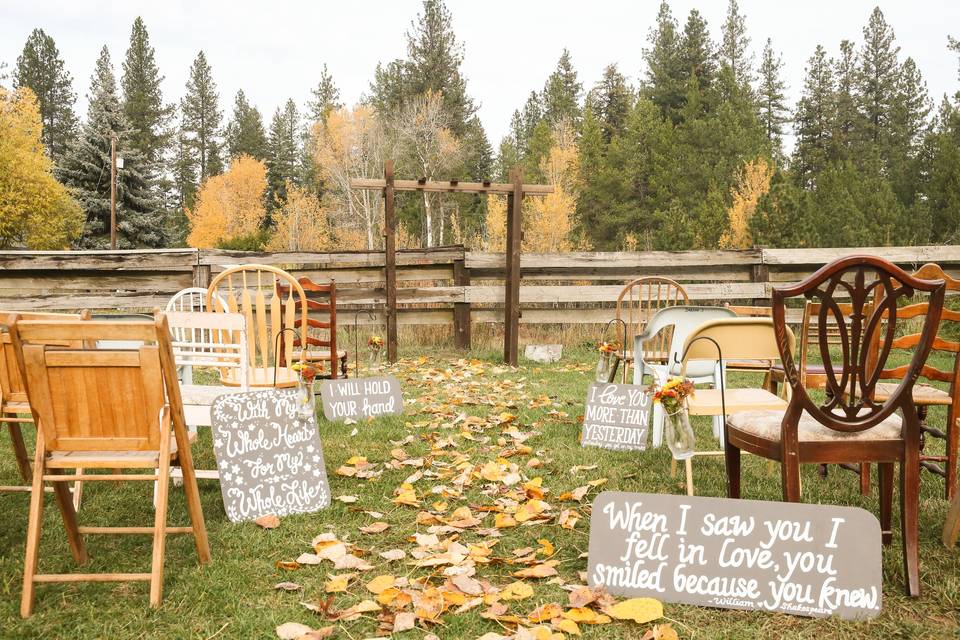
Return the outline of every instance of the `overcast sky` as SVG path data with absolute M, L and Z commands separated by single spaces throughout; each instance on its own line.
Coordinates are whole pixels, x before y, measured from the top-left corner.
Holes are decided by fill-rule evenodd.
M 368 89 L 376 65 L 405 55 L 405 33 L 421 7 L 421 0 L 397 0 L 366 2 L 173 0 L 112 2 L 99 0 L 0 0 L 0 60 L 12 68 L 30 31 L 38 26 L 53 36 L 73 78 L 80 114 L 84 116 L 90 75 L 102 44 L 108 44 L 118 75 L 134 17 L 144 18 L 164 77 L 164 98 L 172 102 L 181 97 L 190 64 L 202 48 L 214 70 L 226 123 L 236 91 L 242 88 L 267 118 L 290 96 L 302 107 L 326 62 L 346 102 L 353 103 Z M 643 73 L 642 50 L 659 5 L 659 0 L 447 0 L 458 38 L 465 46 L 464 70 L 470 95 L 480 104 L 479 115 L 495 148 L 506 131 L 512 111 L 521 106 L 531 90 L 541 88 L 564 47 L 569 48 L 585 89 L 593 85 L 606 65 L 614 61 L 635 82 Z M 757 59 L 767 36 L 783 54 L 791 104 L 800 93 L 805 62 L 820 42 L 834 55 L 842 38 L 858 41 L 876 0 L 810 0 L 798 1 L 740 0 Z M 879 4 L 895 31 L 902 56 L 915 58 L 936 101 L 960 88 L 956 57 L 946 47 L 948 33 L 960 38 L 960 3 L 956 0 L 885 0 Z M 727 0 L 671 1 L 674 15 L 681 24 L 693 6 L 703 13 L 716 40 L 726 10 Z

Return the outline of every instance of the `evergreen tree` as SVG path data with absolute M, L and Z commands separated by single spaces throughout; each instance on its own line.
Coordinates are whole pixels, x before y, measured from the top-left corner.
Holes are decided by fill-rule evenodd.
M 218 108 L 219 94 L 204 52 L 200 51 L 191 67 L 185 95 L 181 102 L 182 119 L 181 124 L 186 142 L 188 155 L 194 165 L 193 172 L 197 181 L 201 182 L 210 176 L 220 174 L 223 168 L 221 156 L 221 113 Z M 183 199 L 188 206 L 192 206 L 192 197 L 197 185 L 193 184 Z
M 881 142 L 890 120 L 892 107 L 897 93 L 898 63 L 899 46 L 895 46 L 893 29 L 886 22 L 881 10 L 877 6 L 873 11 L 867 25 L 863 30 L 864 42 L 860 57 L 859 94 L 861 109 L 864 119 L 864 135 L 866 140 L 876 145 Z M 885 158 L 884 149 L 877 149 Z
M 580 113 L 580 98 L 582 91 L 582 85 L 578 80 L 577 73 L 573 66 L 569 51 L 564 49 L 559 59 L 555 71 L 548 77 L 542 93 L 543 116 L 552 125 L 566 119 L 575 125 L 579 121 Z
M 835 106 L 833 100 L 835 88 L 832 66 L 823 47 L 819 44 L 807 64 L 803 93 L 798 103 L 794 121 L 796 140 L 793 156 L 792 169 L 798 185 L 811 188 L 816 184 L 817 176 L 827 163 L 834 123 Z
M 647 65 L 646 80 L 641 92 L 642 96 L 651 100 L 664 114 L 676 122 L 685 99 L 687 69 L 685 69 L 681 57 L 677 23 L 673 17 L 668 3 L 664 1 L 660 5 L 655 26 L 650 32 L 648 39 L 649 47 L 643 50 L 643 55 Z
M 686 83 L 690 77 L 695 77 L 701 93 L 705 92 L 710 86 L 716 74 L 715 47 L 710 37 L 707 24 L 698 11 L 694 8 L 689 14 L 679 44 L 679 59 L 684 73 L 683 77 Z
M 602 125 L 604 141 L 608 144 L 614 136 L 622 133 L 629 113 L 632 108 L 634 99 L 633 91 L 614 63 L 605 68 L 601 79 L 589 93 L 586 102 L 596 118 Z
M 287 183 L 300 184 L 299 168 L 301 135 L 298 111 L 295 102 L 289 98 L 283 108 L 277 108 L 270 125 L 267 149 L 267 201 L 269 210 L 286 202 Z
M 225 140 L 230 161 L 244 153 L 258 160 L 266 160 L 268 141 L 261 114 L 258 109 L 249 103 L 243 91 L 239 90 L 235 97 L 233 113 L 225 132 Z
M 323 64 L 320 80 L 316 88 L 312 89 L 313 100 L 307 102 L 308 112 L 307 116 L 311 122 L 325 122 L 329 113 L 333 110 L 341 108 L 343 105 L 340 100 L 340 92 L 327 68 L 327 64 Z
M 110 245 L 110 161 L 111 139 L 116 139 L 117 155 L 125 160 L 117 175 L 117 224 L 119 248 L 164 246 L 165 240 L 162 201 L 156 188 L 156 167 L 132 143 L 133 132 L 122 111 L 108 49 L 103 46 L 91 81 L 88 114 L 80 135 L 73 142 L 64 158 L 59 174 L 61 179 L 72 191 L 86 214 L 86 222 L 80 243 L 84 248 L 102 248 Z
M 835 61 L 834 70 L 835 86 L 833 125 L 828 155 L 831 159 L 844 161 L 858 158 L 864 142 L 864 121 L 858 106 L 859 102 L 858 87 L 858 59 L 853 43 L 848 40 L 843 40 L 840 45 L 840 57 Z
M 173 110 L 172 106 L 163 104 L 161 85 L 164 78 L 160 75 L 146 28 L 141 18 L 137 17 L 134 21 L 125 60 L 122 65 L 123 112 L 131 129 L 131 144 L 150 162 L 157 163 L 161 162 L 170 136 L 169 123 Z
M 773 158 L 782 165 L 783 155 L 782 138 L 784 130 L 783 125 L 789 121 L 789 110 L 786 103 L 786 83 L 782 80 L 781 73 L 783 66 L 782 57 L 774 52 L 771 39 L 768 38 L 763 51 L 760 68 L 760 79 L 758 93 L 759 118 L 766 134 Z
M 890 141 L 889 162 L 889 176 L 894 189 L 901 203 L 909 207 L 914 205 L 922 200 L 923 181 L 927 172 L 923 167 L 922 149 L 925 135 L 929 128 L 928 117 L 932 107 L 926 83 L 912 58 L 908 57 L 900 67 L 897 89 L 891 111 L 888 136 Z
M 727 16 L 723 26 L 721 42 L 719 54 L 721 61 L 732 69 L 735 80 L 745 86 L 749 86 L 754 81 L 753 56 L 749 51 L 750 45 L 750 39 L 747 33 L 745 16 L 740 11 L 737 0 L 729 0 Z
M 42 140 L 54 162 L 59 163 L 76 133 L 77 121 L 73 109 L 76 97 L 72 87 L 72 78 L 66 68 L 53 39 L 41 29 L 35 29 L 28 38 L 12 74 L 14 88 L 29 87 L 36 97 L 40 111 L 43 128 Z

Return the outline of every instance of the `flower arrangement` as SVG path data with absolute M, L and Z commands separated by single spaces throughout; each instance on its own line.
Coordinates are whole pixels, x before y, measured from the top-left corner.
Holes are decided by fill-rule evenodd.
M 368 340 L 367 345 L 372 349 L 376 350 L 380 350 L 384 345 L 384 341 L 382 337 L 377 335 L 372 335 Z
M 694 395 L 694 384 L 691 380 L 679 377 L 671 377 L 666 383 L 659 387 L 655 384 L 651 385 L 650 389 L 653 393 L 653 401 L 662 405 L 667 413 L 673 414 L 684 408 L 684 400 L 688 397 Z
M 615 353 L 620 350 L 620 344 L 617 342 L 600 341 L 597 346 L 598 351 L 603 354 L 610 354 Z
M 297 372 L 302 380 L 311 384 L 317 375 L 317 369 L 311 365 L 303 361 L 295 362 L 291 367 L 291 369 Z

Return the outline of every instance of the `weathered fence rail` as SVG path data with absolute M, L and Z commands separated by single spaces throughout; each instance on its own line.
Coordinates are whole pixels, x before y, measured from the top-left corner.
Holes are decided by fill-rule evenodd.
M 46 310 L 93 309 L 144 310 L 163 305 L 176 291 L 189 286 L 206 286 L 214 275 L 231 264 L 269 263 L 318 281 L 334 279 L 338 286 L 339 317 L 342 324 L 383 324 L 387 297 L 384 252 L 268 253 L 186 249 L 134 251 L 0 252 L 0 309 Z M 612 317 L 614 304 L 624 282 L 645 275 L 667 276 L 682 282 L 693 300 L 700 302 L 758 305 L 768 304 L 772 287 L 798 280 L 836 257 L 860 252 L 880 255 L 910 269 L 935 261 L 952 273 L 960 273 L 960 246 L 790 249 L 758 249 L 739 251 L 629 252 L 545 254 L 523 254 L 520 260 L 522 324 L 576 324 L 605 322 Z M 469 346 L 471 323 L 503 323 L 505 254 L 474 252 L 455 246 L 430 249 L 401 250 L 396 253 L 396 287 L 398 325 L 452 325 L 458 346 Z

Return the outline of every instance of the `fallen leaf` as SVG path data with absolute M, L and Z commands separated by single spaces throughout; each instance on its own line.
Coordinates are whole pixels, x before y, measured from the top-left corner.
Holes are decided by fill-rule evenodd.
M 532 586 L 522 581 L 515 581 L 502 589 L 499 593 L 499 598 L 502 600 L 520 600 L 528 598 L 534 594 L 534 590 Z
M 296 640 L 302 636 L 312 631 L 312 628 L 303 624 L 295 622 L 286 622 L 276 627 L 275 631 L 277 636 L 281 640 Z
M 316 554 L 308 553 L 303 553 L 297 558 L 296 562 L 301 565 L 318 565 L 322 562 L 323 558 Z
M 494 526 L 499 529 L 500 528 L 508 528 L 517 526 L 517 521 L 511 516 L 507 514 L 502 513 L 498 513 L 495 517 L 495 522 Z
M 397 561 L 406 558 L 406 552 L 400 549 L 394 549 L 379 553 L 379 556 L 389 561 Z
M 302 589 L 303 587 L 297 583 L 291 582 L 280 582 L 273 587 L 277 590 L 290 591 L 297 591 Z
M 663 617 L 663 607 L 661 602 L 652 598 L 633 598 L 618 603 L 607 608 L 603 611 L 614 618 L 625 620 L 632 620 L 637 623 L 641 624 L 649 622 Z
M 272 529 L 277 528 L 280 524 L 280 520 L 278 516 L 270 514 L 272 515 L 268 515 L 262 516 L 253 521 L 264 529 Z
M 538 542 L 541 546 L 536 552 L 546 557 L 554 556 L 555 550 L 554 545 L 550 541 L 546 539 L 539 539 Z
M 342 503 L 349 504 L 354 503 L 358 501 L 357 496 L 351 495 L 344 495 L 334 498 Z
M 346 591 L 347 588 L 351 579 L 358 575 L 354 573 L 349 574 L 333 575 L 325 582 L 324 589 L 326 593 L 337 593 Z
M 558 605 L 554 603 L 547 603 L 539 606 L 532 612 L 529 614 L 528 619 L 534 623 L 540 623 L 549 621 L 560 616 L 563 612 L 562 608 Z
M 300 564 L 296 562 L 290 561 L 277 561 L 275 564 L 276 568 L 286 570 L 295 570 L 300 568 Z
M 539 564 L 513 572 L 513 577 L 526 578 L 543 578 L 557 575 L 558 573 L 554 566 L 557 561 L 550 561 Z
M 580 636 L 581 632 L 577 624 L 573 620 L 565 618 L 560 618 L 560 619 L 552 621 L 553 628 L 562 632 L 573 635 Z
M 458 589 L 465 594 L 473 596 L 482 595 L 484 591 L 480 582 L 466 575 L 458 575 L 451 580 L 452 584 Z
M 408 630 L 413 629 L 416 623 L 416 615 L 412 612 L 398 612 L 395 617 L 392 632 L 397 633 Z
M 381 533 L 392 526 L 385 522 L 376 522 L 367 526 L 359 527 L 359 531 L 368 534 L 376 534 Z
M 391 575 L 381 575 L 374 578 L 365 585 L 368 590 L 374 594 L 378 594 L 389 588 L 393 587 L 396 582 L 396 578 Z

